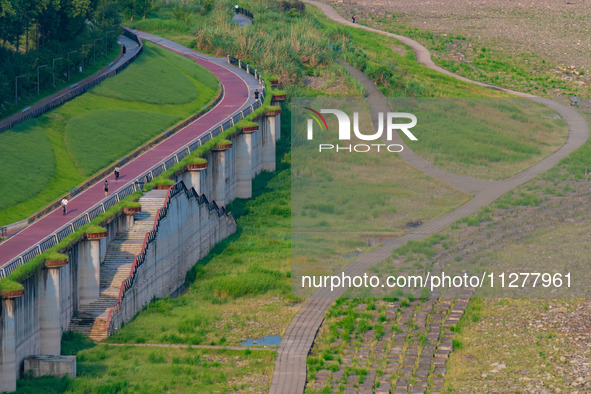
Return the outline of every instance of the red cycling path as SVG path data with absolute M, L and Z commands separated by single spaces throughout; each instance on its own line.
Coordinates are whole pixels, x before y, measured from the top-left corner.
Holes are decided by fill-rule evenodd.
M 145 153 L 121 167 L 121 177 L 116 181 L 113 175 L 104 178 L 72 199 L 68 205 L 68 215 L 63 215 L 61 209 L 56 210 L 35 222 L 17 234 L 0 244 L 0 266 L 4 265 L 42 240 L 47 236 L 61 227 L 105 198 L 103 186 L 104 180 L 108 178 L 109 188 L 109 195 L 123 188 L 146 171 L 178 151 L 196 138 L 219 124 L 246 106 L 254 102 L 250 90 L 256 83 L 254 78 L 238 69 L 225 64 L 226 60 L 207 56 L 160 37 L 137 31 L 141 38 L 153 42 L 170 50 L 192 59 L 216 75 L 224 89 L 224 95 L 221 101 L 211 110 L 184 128 Z

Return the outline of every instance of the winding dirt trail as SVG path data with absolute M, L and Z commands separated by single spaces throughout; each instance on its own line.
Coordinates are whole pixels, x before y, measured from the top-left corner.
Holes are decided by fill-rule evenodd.
M 392 37 L 409 46 L 414 52 L 419 63 L 443 74 L 487 88 L 503 91 L 541 103 L 559 113 L 568 123 L 569 135 L 565 144 L 559 149 L 526 170 L 503 181 L 488 181 L 447 172 L 436 167 L 410 150 L 406 145 L 401 158 L 411 166 L 461 191 L 475 195 L 472 199 L 454 210 L 427 223 L 422 227 L 369 252 L 361 256 L 344 269 L 345 275 L 362 275 L 371 267 L 389 257 L 395 249 L 403 245 L 410 240 L 419 240 L 438 232 L 460 219 L 476 212 L 482 207 L 491 203 L 509 191 L 533 179 L 538 175 L 548 170 L 586 142 L 589 136 L 589 128 L 587 123 L 579 113 L 572 109 L 548 99 L 492 86 L 457 75 L 438 66 L 432 61 L 429 51 L 422 45 L 410 38 L 353 23 L 341 17 L 335 9 L 318 1 L 304 0 L 308 4 L 313 5 L 321 9 L 327 17 L 339 23 Z M 306 385 L 306 359 L 322 323 L 326 312 L 336 298 L 341 297 L 345 290 L 334 291 L 319 289 L 312 297 L 307 300 L 286 329 L 278 351 L 270 393 L 303 393 Z M 386 98 L 371 80 L 363 73 L 345 63 L 351 74 L 365 86 L 367 100 L 373 117 L 379 112 L 387 112 L 391 110 Z

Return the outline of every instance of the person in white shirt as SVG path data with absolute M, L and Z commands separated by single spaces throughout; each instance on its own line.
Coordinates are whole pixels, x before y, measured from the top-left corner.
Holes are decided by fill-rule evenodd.
M 63 211 L 63 215 L 66 215 L 67 213 L 67 206 L 68 202 L 67 198 L 64 197 L 61 201 L 61 203 Z

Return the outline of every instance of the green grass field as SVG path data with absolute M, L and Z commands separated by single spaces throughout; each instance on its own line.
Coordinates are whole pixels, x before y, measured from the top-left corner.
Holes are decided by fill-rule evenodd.
M 413 130 L 419 141 L 408 144 L 413 150 L 440 168 L 453 172 L 485 179 L 502 179 L 519 173 L 560 148 L 565 142 L 568 136 L 568 127 L 566 121 L 555 112 L 544 105 L 522 98 L 475 98 L 419 99 L 411 100 L 391 99 L 392 110 L 414 113 L 420 121 Z
M 77 375 L 76 379 L 47 377 L 31 380 L 22 378 L 18 382 L 17 389 L 18 393 L 39 393 L 41 389 L 45 393 L 61 393 L 65 392 L 86 393 L 103 393 L 126 392 L 157 393 L 165 392 L 178 393 L 228 392 L 233 391 L 264 392 L 269 385 L 276 353 L 271 351 L 243 351 L 196 349 L 95 345 L 87 340 L 81 339 L 79 334 L 67 335 L 62 344 L 62 354 L 77 354 Z
M 118 75 L 109 79 L 85 94 L 44 115 L 23 123 L 0 135 L 0 157 L 5 158 L 3 170 L 0 174 L 0 226 L 27 218 L 81 183 L 89 177 L 110 165 L 181 120 L 197 112 L 214 99 L 218 89 L 218 82 L 214 75 L 190 60 L 147 42 L 142 53 L 128 68 Z

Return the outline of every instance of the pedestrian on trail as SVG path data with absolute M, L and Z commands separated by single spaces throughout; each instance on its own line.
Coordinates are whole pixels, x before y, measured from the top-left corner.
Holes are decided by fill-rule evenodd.
M 63 215 L 66 215 L 67 213 L 67 207 L 68 201 L 66 197 L 64 197 L 61 201 L 62 211 L 63 209 Z
M 105 180 L 104 184 L 104 188 L 105 196 L 105 198 L 108 194 L 109 187 L 108 180 Z
M 239 6 L 237 3 L 235 6 L 235 11 L 237 15 L 239 12 Z
M 257 101 L 258 103 L 260 96 L 260 92 L 257 90 L 259 89 L 255 89 L 254 95 L 255 101 Z
M 114 170 L 115 180 L 118 180 L 119 178 L 120 173 L 120 169 L 117 165 Z
M 573 105 L 576 107 L 578 107 L 578 98 L 576 94 L 575 93 L 573 100 Z
M 356 23 L 356 18 L 354 14 L 352 17 L 352 23 Z

